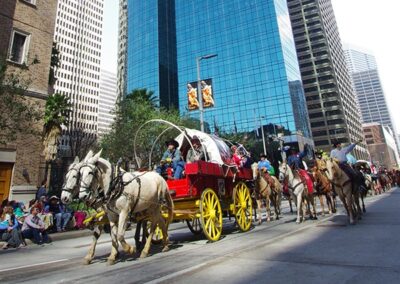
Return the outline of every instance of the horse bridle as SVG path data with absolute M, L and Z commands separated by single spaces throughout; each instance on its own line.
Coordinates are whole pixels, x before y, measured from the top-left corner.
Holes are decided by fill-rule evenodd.
M 292 189 L 293 191 L 299 186 L 302 184 L 305 186 L 308 186 L 305 184 L 304 183 L 300 177 L 300 182 L 298 183 L 293 187 L 289 185 L 289 181 L 288 184 L 288 188 Z M 283 173 L 284 177 L 286 177 L 286 173 L 287 175 L 289 165 L 287 164 L 286 163 L 285 172 L 282 172 L 279 167 L 279 172 L 282 173 Z
M 81 169 L 87 167 L 91 169 L 91 170 L 88 174 L 88 175 L 92 175 L 93 177 L 90 183 L 91 184 L 86 184 L 85 181 L 81 180 L 80 183 L 79 194 L 81 194 L 83 192 L 87 194 L 89 198 L 92 194 L 92 190 L 90 190 L 92 184 L 94 180 L 97 180 L 98 182 L 98 178 L 97 174 L 99 170 L 94 164 L 93 166 L 87 163 L 86 163 L 82 165 L 79 170 L 79 174 Z M 97 199 L 99 195 L 99 192 L 97 188 L 96 190 L 96 196 L 93 196 L 94 199 Z
M 66 175 L 67 177 L 69 173 L 73 170 L 75 171 L 75 175 L 72 177 L 76 178 L 77 181 L 76 184 L 77 185 L 80 178 L 80 166 L 79 169 L 76 169 L 75 167 L 71 167 L 73 168 L 69 169 Z M 72 192 L 74 188 L 75 187 L 71 188 L 66 188 L 66 186 L 65 182 L 62 187 L 62 191 L 68 192 L 68 193 L 72 194 Z

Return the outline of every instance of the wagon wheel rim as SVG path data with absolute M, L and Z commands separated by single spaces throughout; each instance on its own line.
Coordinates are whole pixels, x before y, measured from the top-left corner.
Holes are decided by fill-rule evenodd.
M 248 188 L 244 182 L 240 182 L 235 186 L 234 205 L 234 213 L 237 223 L 239 227 L 242 231 L 248 231 L 252 224 L 252 202 L 250 192 Z
M 222 212 L 220 203 L 217 195 L 213 190 L 208 188 L 202 193 L 200 205 L 200 211 L 201 215 L 200 219 L 203 231 L 208 240 L 215 241 L 219 240 L 222 232 Z
M 157 225 L 153 235 L 152 241 L 151 239 L 152 244 L 160 244 L 163 240 L 163 235 L 162 231 L 159 226 L 160 225 Z M 149 222 L 148 221 L 147 228 L 147 236 L 149 236 L 151 227 L 151 223 Z
M 192 233 L 196 235 L 201 234 L 202 230 L 201 222 L 199 218 L 195 218 L 191 219 L 187 219 L 186 222 L 188 227 Z

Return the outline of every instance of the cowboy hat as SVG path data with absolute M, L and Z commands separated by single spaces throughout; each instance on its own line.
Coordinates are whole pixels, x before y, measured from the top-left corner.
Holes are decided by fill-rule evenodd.
M 173 139 L 171 139 L 165 142 L 166 146 L 172 145 L 176 148 L 180 147 L 179 146 L 179 143 L 175 140 Z
M 335 139 L 332 140 L 332 145 L 335 147 L 337 147 L 337 145 L 342 144 L 339 140 Z
M 54 199 L 58 200 L 60 199 L 56 196 L 54 195 L 50 197 L 49 200 L 49 201 Z

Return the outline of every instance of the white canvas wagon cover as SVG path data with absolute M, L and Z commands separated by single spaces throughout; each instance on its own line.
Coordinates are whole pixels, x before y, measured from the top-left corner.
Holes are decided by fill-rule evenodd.
M 197 136 L 200 140 L 203 146 L 206 150 L 209 162 L 216 163 L 220 165 L 232 165 L 231 151 L 227 144 L 223 140 L 217 136 L 210 134 L 205 133 L 198 130 L 185 128 L 186 135 L 190 137 Z M 184 144 L 185 138 L 183 132 L 174 139 L 179 143 L 180 147 Z

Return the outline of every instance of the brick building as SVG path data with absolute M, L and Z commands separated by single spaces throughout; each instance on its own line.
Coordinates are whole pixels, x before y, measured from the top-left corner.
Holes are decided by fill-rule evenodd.
M 389 169 L 397 167 L 398 165 L 399 157 L 398 159 L 397 149 L 394 136 L 389 126 L 384 126 L 379 123 L 363 123 L 363 129 L 364 135 L 368 148 L 370 154 L 370 158 L 373 163 L 380 167 L 385 167 Z
M 2 0 L 0 12 L 0 57 L 5 58 L 8 66 L 6 71 L 10 74 L 16 74 L 25 80 L 30 82 L 25 94 L 26 102 L 37 104 L 37 108 L 44 110 L 45 100 L 48 95 L 48 86 L 51 55 L 57 5 L 57 0 Z M 36 190 L 36 187 L 44 177 L 44 160 L 42 154 L 43 149 L 41 137 L 32 135 L 18 135 L 16 140 L 5 145 L 0 145 L 0 201 L 8 197 L 11 199 L 28 200 Z M 43 121 L 30 126 L 38 132 L 42 131 Z

